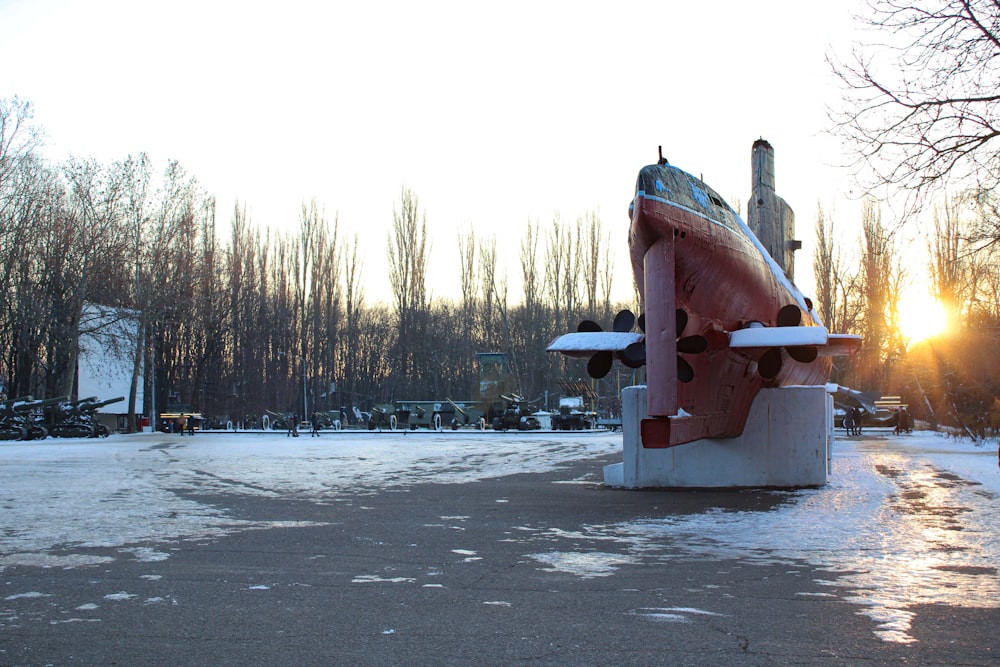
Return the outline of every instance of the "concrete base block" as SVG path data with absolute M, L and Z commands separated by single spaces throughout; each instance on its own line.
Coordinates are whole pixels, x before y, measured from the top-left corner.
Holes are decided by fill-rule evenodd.
M 609 486 L 632 488 L 725 488 L 758 487 L 794 488 L 823 486 L 827 483 L 833 427 L 833 399 L 824 386 L 803 386 L 761 390 L 754 400 L 743 434 L 735 438 L 702 440 L 664 449 L 642 448 L 639 423 L 646 415 L 646 386 L 624 388 L 622 395 L 623 429 L 623 462 L 604 467 L 604 483 Z

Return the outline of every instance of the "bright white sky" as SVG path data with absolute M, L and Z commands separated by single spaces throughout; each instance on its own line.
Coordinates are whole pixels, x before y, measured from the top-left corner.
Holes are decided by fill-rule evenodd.
M 257 2 L 0 0 L 0 96 L 30 98 L 57 160 L 71 153 L 108 162 L 145 150 L 161 169 L 168 159 L 176 159 L 218 199 L 220 227 L 227 228 L 235 202 L 245 203 L 258 226 L 295 227 L 303 201 L 315 197 L 330 218 L 339 213 L 342 230 L 365 238 L 369 299 L 388 298 L 384 248 L 403 186 L 416 192 L 432 236 L 433 294 L 453 298 L 458 292 L 457 234 L 473 226 L 479 239 L 495 234 L 512 283 L 512 300 L 519 302 L 517 250 L 528 221 L 550 222 L 555 211 L 571 220 L 592 210 L 600 213 L 619 264 L 614 293 L 628 296 L 632 279 L 626 259 L 627 211 L 639 167 L 655 161 L 659 144 L 671 163 L 701 176 L 734 205 L 750 196 L 750 144 L 761 136 L 775 147 L 777 190 L 797 212 L 798 236 L 807 243 L 798 260 L 799 283 L 809 293 L 812 231 L 818 203 L 848 225 L 856 210 L 843 199 L 850 189 L 838 143 L 824 134 L 827 106 L 836 104 L 840 93 L 824 56 L 850 52 L 856 0 L 688 3 L 668 2 L 513 1 L 504 3 L 448 2 Z

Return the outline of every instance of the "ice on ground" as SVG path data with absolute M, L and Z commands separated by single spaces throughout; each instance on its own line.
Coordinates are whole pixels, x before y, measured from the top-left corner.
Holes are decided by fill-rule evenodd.
M 780 492 L 785 501 L 772 511 L 726 511 L 719 509 L 691 515 L 645 518 L 610 526 L 588 526 L 572 533 L 574 539 L 602 543 L 617 542 L 625 551 L 654 559 L 669 547 L 674 557 L 737 559 L 765 564 L 804 563 L 833 573 L 825 584 L 848 590 L 848 600 L 857 604 L 878 624 L 877 634 L 887 641 L 910 643 L 911 604 L 930 604 L 990 608 L 1000 607 L 1000 538 L 994 529 L 1000 504 L 1000 478 L 995 447 L 978 447 L 932 433 L 894 438 L 836 441 L 830 484 L 822 489 Z M 532 558 L 563 560 L 563 554 L 531 554 Z M 567 536 L 566 531 L 546 531 L 546 537 Z
M 556 471 L 572 462 L 621 453 L 620 433 L 511 433 L 501 438 L 489 433 L 425 433 L 403 440 L 401 433 L 343 434 L 322 439 L 287 439 L 281 434 L 201 434 L 193 438 L 161 434 L 114 436 L 106 439 L 0 443 L 4 482 L 0 495 L 0 571 L 12 565 L 73 568 L 109 562 L 116 557 L 94 551 L 107 547 L 145 563 L 169 557 L 167 545 L 188 540 L 211 540 L 239 531 L 314 525 L 310 523 L 238 520 L 200 499 L 207 495 L 286 497 L 294 495 L 330 505 L 391 488 L 427 483 L 465 483 L 512 474 Z M 916 433 L 900 437 L 882 436 L 835 441 L 830 485 L 820 489 L 780 493 L 782 502 L 769 511 L 713 511 L 675 517 L 667 507 L 620 524 L 580 526 L 573 530 L 514 525 L 498 539 L 509 540 L 516 534 L 540 569 L 587 578 L 613 576 L 620 568 L 679 557 L 807 565 L 830 573 L 825 583 L 852 602 L 877 624 L 877 634 L 888 641 L 910 642 L 911 604 L 931 604 L 991 608 L 1000 606 L 1000 542 L 995 530 L 1000 501 L 996 446 L 980 447 L 934 434 Z M 358 575 L 354 583 L 413 582 L 411 578 Z M 580 545 L 544 553 L 531 545 L 550 544 L 553 539 Z M 443 522 L 465 522 L 470 516 L 445 515 Z M 691 615 L 675 611 L 650 611 L 663 617 Z

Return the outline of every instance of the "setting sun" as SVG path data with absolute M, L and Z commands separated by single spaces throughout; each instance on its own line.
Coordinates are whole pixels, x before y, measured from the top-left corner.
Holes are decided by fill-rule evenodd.
M 904 294 L 899 303 L 899 322 L 900 332 L 910 345 L 938 335 L 945 331 L 948 325 L 948 319 L 946 309 L 936 298 L 922 291 L 918 291 Z

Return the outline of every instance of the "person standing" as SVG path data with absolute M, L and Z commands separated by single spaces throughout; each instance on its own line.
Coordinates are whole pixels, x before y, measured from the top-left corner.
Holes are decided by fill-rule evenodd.
M 319 437 L 319 417 L 318 413 L 314 412 L 311 417 L 311 437 Z

